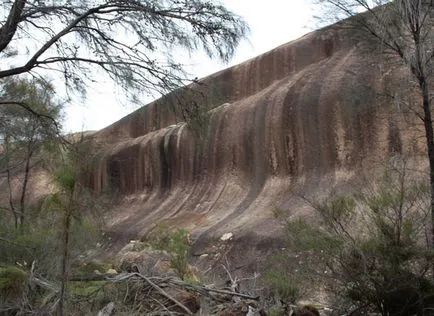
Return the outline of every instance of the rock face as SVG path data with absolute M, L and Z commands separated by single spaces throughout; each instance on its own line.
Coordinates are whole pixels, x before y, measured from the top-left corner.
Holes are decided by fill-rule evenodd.
M 351 31 L 330 27 L 312 33 L 241 64 L 205 78 L 193 87 L 198 93 L 182 91 L 170 94 L 136 111 L 97 133 L 96 138 L 105 144 L 98 156 L 94 170 L 88 174 L 88 185 L 98 191 L 107 189 L 119 191 L 124 197 L 111 228 L 128 239 L 139 237 L 156 222 L 163 221 L 170 225 L 181 226 L 193 232 L 193 237 L 201 236 L 200 240 L 217 240 L 226 233 L 233 233 L 233 240 L 245 239 L 257 247 L 268 247 L 265 237 L 275 236 L 278 226 L 273 216 L 277 209 L 298 214 L 303 208 L 298 204 L 290 188 L 297 187 L 311 192 L 347 181 L 363 170 L 397 153 L 410 152 L 415 155 L 423 154 L 425 149 L 421 129 L 412 128 L 414 120 L 401 111 L 392 99 L 383 96 L 392 93 L 390 87 L 398 77 L 373 54 L 369 55 L 370 45 L 355 39 Z

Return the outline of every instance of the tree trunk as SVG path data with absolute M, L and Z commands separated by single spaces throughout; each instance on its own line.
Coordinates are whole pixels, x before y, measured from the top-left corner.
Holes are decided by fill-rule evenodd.
M 431 246 L 434 250 L 434 136 L 431 111 L 430 107 L 429 90 L 428 84 L 425 78 L 421 78 L 419 81 L 420 87 L 422 91 L 423 101 L 424 121 L 424 125 L 426 138 L 429 163 L 430 186 L 430 190 L 431 196 L 430 195 L 431 225 Z
M 18 215 L 15 209 L 14 203 L 13 202 L 13 198 L 11 182 L 11 178 L 9 166 L 7 169 L 7 180 L 9 188 L 9 205 L 12 213 L 14 217 L 14 224 L 16 231 L 18 228 Z
M 22 13 L 27 1 L 25 0 L 15 0 L 11 8 L 6 21 L 1 24 L 3 24 L 0 29 L 0 53 L 8 46 L 16 32 Z
M 20 208 L 19 212 L 20 216 L 20 228 L 22 229 L 24 228 L 25 216 L 25 201 L 27 190 L 28 181 L 30 176 L 30 161 L 33 154 L 33 150 L 30 147 L 33 145 L 29 145 L 28 152 L 27 154 L 25 167 L 24 178 L 21 196 L 20 201 Z
M 68 273 L 67 269 L 69 257 L 69 237 L 72 213 L 72 208 L 74 192 L 73 190 L 70 194 L 68 205 L 66 211 L 65 209 L 65 214 L 63 226 L 63 248 L 61 268 L 61 286 L 59 302 L 58 313 L 59 316 L 64 316 L 64 300 L 66 291 L 66 287 L 68 280 Z
M 9 203 L 10 209 L 14 217 L 14 221 L 15 229 L 18 229 L 18 215 L 15 209 L 15 206 L 13 200 L 12 185 L 11 181 L 10 158 L 9 140 L 7 136 L 5 137 L 6 155 L 7 155 L 6 160 L 7 166 L 6 164 L 7 182 L 9 190 Z

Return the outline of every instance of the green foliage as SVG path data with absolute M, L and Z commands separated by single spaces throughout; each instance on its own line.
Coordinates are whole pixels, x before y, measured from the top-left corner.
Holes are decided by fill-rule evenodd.
M 189 272 L 188 261 L 191 246 L 189 238 L 189 232 L 183 229 L 171 230 L 168 226 L 163 223 L 159 223 L 147 234 L 144 240 L 145 243 L 140 243 L 139 247 L 146 247 L 146 243 L 150 245 L 153 248 L 159 250 L 164 250 L 169 252 L 171 257 L 170 262 L 171 266 L 177 273 L 181 279 L 187 278 L 188 277 L 193 280 L 197 278 Z
M 59 269 L 61 248 L 61 233 L 60 229 L 63 217 L 61 197 L 58 193 L 47 197 L 48 202 L 43 203 L 41 209 L 33 213 L 29 212 L 29 223 L 20 230 L 15 230 L 9 214 L 0 218 L 0 237 L 4 237 L 0 241 L 0 263 L 13 265 L 17 262 L 29 265 L 35 260 L 38 272 L 46 277 L 53 278 L 57 277 Z M 71 224 L 70 244 L 75 260 L 80 255 L 84 253 L 90 248 L 94 248 L 101 235 L 99 225 L 94 217 L 87 215 L 83 215 L 79 218 L 74 218 Z
M 202 49 L 208 56 L 228 61 L 241 39 L 247 35 L 248 28 L 243 19 L 230 11 L 220 4 L 205 0 L 174 0 L 156 1 L 152 0 L 134 1 L 65 1 L 61 6 L 48 4 L 43 1 L 13 3 L 8 1 L 3 4 L 4 16 L 15 16 L 6 24 L 4 32 L 9 35 L 0 41 L 0 52 L 11 58 L 9 65 L 0 71 L 0 79 L 36 71 L 41 68 L 60 72 L 66 86 L 76 92 L 84 94 L 89 83 L 93 82 L 102 65 L 103 72 L 118 83 L 118 86 L 126 92 L 126 96 L 137 102 L 140 94 L 147 93 L 162 93 L 185 85 L 186 79 L 182 61 L 177 61 L 173 53 L 182 50 L 189 52 Z M 29 56 L 36 56 L 23 63 L 25 67 L 20 66 L 20 61 L 14 61 L 10 51 L 27 51 Z M 54 37 L 52 32 L 41 32 L 40 25 L 49 25 L 56 22 L 59 30 L 69 30 Z M 39 57 L 50 51 L 56 58 L 46 59 Z M 82 56 L 78 51 L 78 46 L 88 53 Z M 136 43 L 132 47 L 127 38 L 134 38 Z M 70 23 L 80 16 L 79 23 Z M 27 19 L 29 11 L 33 21 Z M 120 34 L 128 34 L 128 36 L 117 36 Z M 83 29 L 83 25 L 91 26 Z M 38 38 L 32 35 L 38 33 Z
M 160 222 L 155 225 L 147 234 L 143 239 L 143 241 L 149 243 L 152 248 L 160 250 L 168 250 L 170 242 L 172 231 L 171 233 L 170 227 L 162 222 Z
M 73 315 L 96 315 L 108 302 L 115 302 L 116 309 L 120 315 L 135 315 L 131 313 L 132 309 L 131 302 L 138 293 L 133 284 L 123 283 L 115 283 L 111 281 L 76 281 L 68 283 L 68 292 L 70 299 L 74 304 L 69 306 L 69 312 Z
M 75 186 L 77 179 L 76 173 L 72 168 L 68 167 L 65 167 L 58 170 L 55 175 L 56 180 L 59 185 L 64 189 L 70 192 L 72 192 Z
M 59 147 L 60 117 L 61 105 L 55 100 L 53 87 L 41 79 L 28 80 L 24 79 L 0 80 L 0 100 L 1 104 L 0 135 L 3 150 L 0 156 L 0 175 L 6 179 L 6 183 L 2 184 L 10 191 L 14 191 L 12 183 L 17 183 L 16 179 L 20 178 L 18 191 L 20 196 L 13 198 L 11 194 L 8 200 L 4 199 L 1 203 L 10 208 L 15 218 L 14 225 L 21 230 L 27 221 L 28 203 L 28 185 L 32 170 L 49 165 L 49 161 L 59 153 Z
M 299 297 L 300 293 L 298 286 L 295 284 L 294 279 L 287 275 L 286 274 L 274 271 L 268 271 L 263 278 L 264 283 L 270 287 L 272 291 L 279 295 L 280 299 L 287 303 L 295 303 Z
M 52 141 L 57 139 L 57 135 L 60 130 L 60 124 L 62 107 L 61 103 L 56 100 L 54 88 L 44 80 L 40 79 L 34 79 L 30 80 L 22 79 L 9 79 L 0 81 L 0 101 L 7 103 L 2 105 L 2 119 L 0 123 L 0 131 L 8 145 L 8 155 L 15 158 L 23 150 L 32 152 L 42 148 L 51 152 L 53 151 Z
M 21 306 L 23 301 L 25 300 L 28 288 L 28 277 L 27 273 L 23 270 L 15 266 L 8 265 L 6 266 L 0 266 L 0 306 L 1 314 L 6 316 L 9 315 L 18 315 Z
M 29 265 L 34 261 L 36 261 L 42 275 L 51 275 L 56 274 L 57 260 L 53 260 L 58 256 L 58 236 L 53 233 L 52 228 L 45 227 L 35 228 L 30 228 L 28 226 L 19 231 L 12 229 L 6 230 L 2 229 L 1 234 L 8 237 L 4 240 L 0 240 L 0 263 L 12 265 L 18 262 L 23 265 Z
M 171 266 L 177 273 L 183 280 L 188 273 L 188 259 L 191 246 L 190 245 L 189 236 L 189 232 L 183 229 L 179 229 L 174 232 L 171 236 L 168 249 L 171 254 L 172 258 L 171 257 L 170 261 Z
M 322 229 L 313 226 L 302 219 L 298 219 L 298 220 L 287 223 L 287 230 L 289 234 L 289 241 L 292 249 L 300 251 L 324 251 L 333 252 L 339 249 L 342 245 L 343 241 Z
M 17 267 L 13 266 L 6 266 L 4 267 L 0 267 L 0 292 L 2 297 L 6 297 L 11 295 L 11 294 L 15 295 L 23 290 L 26 285 L 27 281 L 27 273 Z
M 90 282 L 71 282 L 71 283 L 68 289 L 69 289 L 70 296 L 71 295 L 79 299 L 80 297 L 83 298 L 88 298 L 92 296 L 92 299 L 95 299 L 95 296 L 102 296 L 104 293 L 104 286 L 105 286 L 111 283 L 110 281 L 92 281 Z
M 336 229 L 335 223 L 343 222 L 347 222 L 351 220 L 354 214 L 356 206 L 356 202 L 352 196 L 334 196 L 327 201 L 323 203 L 313 203 L 314 207 L 322 218 L 325 223 L 332 226 Z
M 405 177 L 405 172 L 393 168 L 386 173 L 386 180 L 374 190 L 366 190 L 356 196 L 357 200 L 352 196 L 334 196 L 320 203 L 310 203 L 323 221 L 315 227 L 301 220 L 288 223 L 288 234 L 292 249 L 301 251 L 309 257 L 311 272 L 318 276 L 324 276 L 323 282 L 334 288 L 335 299 L 341 303 L 335 304 L 342 307 L 344 313 L 346 304 L 358 307 L 366 311 L 373 311 L 385 315 L 407 315 L 421 313 L 427 308 L 432 308 L 434 300 L 434 285 L 427 272 L 431 267 L 434 256 L 429 244 L 424 243 L 426 233 L 430 228 L 428 212 L 429 208 L 425 205 L 427 191 L 426 186 Z M 311 277 L 306 275 L 306 279 Z
M 282 307 L 274 306 L 273 306 L 268 309 L 268 315 L 271 316 L 281 316 L 285 315 L 285 312 L 283 308 Z

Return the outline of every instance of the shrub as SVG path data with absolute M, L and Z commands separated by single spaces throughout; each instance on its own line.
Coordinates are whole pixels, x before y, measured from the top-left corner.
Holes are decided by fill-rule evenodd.
M 155 249 L 162 250 L 168 250 L 169 245 L 172 233 L 169 226 L 161 222 L 157 224 L 147 233 L 147 234 L 143 239 L 142 241 L 149 243 L 150 246 Z
M 170 262 L 171 267 L 172 267 L 181 279 L 197 280 L 197 277 L 193 274 L 191 272 L 188 265 L 188 260 L 191 247 L 189 237 L 190 236 L 189 232 L 183 229 L 172 230 L 167 226 L 162 223 L 159 223 L 150 231 L 139 245 L 139 249 L 147 243 L 153 248 L 159 250 L 164 250 L 169 252 L 171 257 Z
M 61 232 L 60 228 L 62 219 L 62 209 L 56 203 L 57 195 L 54 194 L 49 196 L 38 212 L 35 212 L 34 217 L 30 217 L 30 212 L 28 224 L 23 226 L 21 230 L 15 230 L 8 217 L 0 217 L 0 234 L 2 238 L 0 240 L 0 264 L 13 265 L 16 263 L 31 265 L 32 261 L 36 261 L 36 269 L 39 274 L 50 279 L 57 277 L 60 269 L 61 239 Z M 73 261 L 71 263 L 78 260 L 79 256 L 86 252 L 86 250 L 92 247 L 94 248 L 101 235 L 100 230 L 95 219 L 90 216 L 82 215 L 81 218 L 75 217 L 71 225 L 70 244 Z
M 324 284 L 329 285 L 339 304 L 347 313 L 350 308 L 376 312 L 382 315 L 403 315 L 421 314 L 434 307 L 434 285 L 428 272 L 432 267 L 433 252 L 428 243 L 424 243 L 425 237 L 430 228 L 428 214 L 429 208 L 424 205 L 426 190 L 417 182 L 405 177 L 405 171 L 392 169 L 387 171 L 387 180 L 383 181 L 379 187 L 371 190 L 365 190 L 355 196 L 333 196 L 322 202 L 309 202 L 321 219 L 320 225 L 314 226 L 302 220 L 288 222 L 288 232 L 291 248 L 308 254 L 311 261 L 309 268 L 305 273 L 322 277 Z
M 25 285 L 27 278 L 27 273 L 17 267 L 12 266 L 0 267 L 0 290 L 2 294 L 7 294 L 11 292 L 18 292 L 22 290 Z
M 11 266 L 0 267 L 0 305 L 6 308 L 6 306 L 12 310 L 16 307 L 20 306 L 22 298 L 24 294 L 27 284 L 27 273 L 17 267 Z
M 189 273 L 188 264 L 188 259 L 190 250 L 189 233 L 188 231 L 179 228 L 176 232 L 172 233 L 170 240 L 168 249 L 171 254 L 171 258 L 170 263 L 172 267 L 177 273 L 182 280 Z

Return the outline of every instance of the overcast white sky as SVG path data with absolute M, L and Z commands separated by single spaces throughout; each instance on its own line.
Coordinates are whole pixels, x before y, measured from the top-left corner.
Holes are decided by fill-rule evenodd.
M 251 29 L 250 37 L 240 45 L 236 54 L 229 64 L 222 64 L 216 61 L 211 61 L 202 54 L 193 55 L 190 62 L 196 66 L 190 70 L 194 77 L 203 77 L 225 68 L 235 65 L 297 38 L 310 31 L 309 26 L 313 14 L 307 0 L 223 0 L 224 4 L 234 12 L 244 17 Z M 102 82 L 89 89 L 87 98 L 83 104 L 71 104 L 66 111 L 65 132 L 75 132 L 87 130 L 96 130 L 104 128 L 136 109 L 132 106 L 122 105 L 117 98 L 113 84 Z

